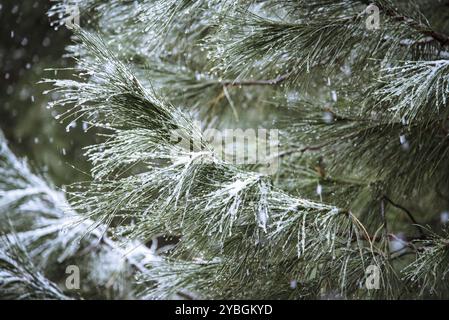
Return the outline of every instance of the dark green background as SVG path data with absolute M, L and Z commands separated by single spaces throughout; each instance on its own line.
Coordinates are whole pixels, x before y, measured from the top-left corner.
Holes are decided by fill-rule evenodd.
M 43 95 L 43 91 L 48 90 L 50 86 L 37 83 L 44 78 L 54 78 L 58 76 L 54 71 L 45 71 L 49 68 L 62 68 L 70 66 L 71 60 L 63 58 L 65 46 L 70 43 L 70 31 L 64 27 L 54 28 L 46 13 L 52 2 L 40 0 L 31 1 L 1 0 L 0 5 L 0 19 L 1 23 L 0 42 L 0 127 L 6 135 L 12 149 L 19 155 L 27 158 L 33 167 L 42 174 L 48 175 L 50 180 L 57 185 L 68 184 L 75 181 L 90 179 L 87 175 L 81 172 L 86 172 L 90 169 L 83 156 L 83 147 L 93 142 L 93 132 L 84 133 L 83 124 L 80 120 L 75 127 L 66 132 L 66 127 L 69 123 L 59 123 L 53 116 L 63 110 L 47 109 L 47 102 L 52 99 L 51 95 Z

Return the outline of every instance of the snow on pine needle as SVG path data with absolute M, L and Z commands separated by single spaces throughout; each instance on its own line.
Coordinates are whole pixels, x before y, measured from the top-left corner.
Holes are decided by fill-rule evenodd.
M 54 83 L 55 89 L 61 96 L 55 104 L 69 109 L 67 116 L 84 115 L 94 125 L 108 130 L 105 141 L 88 149 L 87 153 L 94 166 L 92 183 L 74 186 L 70 200 L 76 210 L 89 216 L 99 224 L 111 225 L 115 220 L 122 232 L 132 238 L 149 239 L 159 234 L 168 234 L 181 238 L 171 253 L 175 259 L 189 253 L 192 243 L 196 243 L 195 256 L 207 261 L 224 253 L 228 259 L 240 259 L 241 248 L 235 244 L 238 238 L 256 257 L 274 249 L 272 239 L 289 237 L 296 220 L 285 220 L 285 214 L 299 218 L 303 240 L 299 241 L 303 250 L 322 250 L 329 260 L 333 260 L 335 252 L 348 247 L 346 239 L 349 228 L 355 240 L 362 232 L 359 222 L 350 215 L 333 207 L 296 198 L 276 190 L 270 177 L 256 172 L 251 172 L 220 159 L 203 137 L 189 115 L 171 105 L 143 86 L 128 67 L 118 60 L 99 37 L 80 30 L 76 34 L 89 58 L 81 61 L 75 69 L 82 75 L 89 75 L 75 83 L 64 80 L 46 80 Z M 183 148 L 171 139 L 172 131 L 180 131 L 181 135 L 200 143 L 194 148 Z M 233 264 L 223 274 L 223 280 L 231 273 L 247 274 L 239 264 Z M 276 255 L 259 264 L 267 265 L 279 263 L 282 257 Z M 309 233 L 315 239 L 314 246 L 304 243 Z M 286 252 L 298 247 L 295 242 L 286 243 Z M 327 238 L 323 242 L 317 235 L 317 227 Z M 355 241 L 350 246 L 356 253 L 359 243 Z M 294 209 L 285 208 L 285 203 L 294 203 Z M 105 72 L 104 64 L 110 65 Z M 252 249 L 249 244 L 257 245 Z M 345 224 L 339 227 L 343 220 Z
M 12 242 L 9 236 L 2 235 L 0 238 L 0 294 L 2 298 L 22 300 L 29 299 L 69 300 L 70 298 L 61 291 L 56 284 L 47 279 L 37 267 L 33 264 L 24 247 L 16 240 Z
M 135 297 L 133 291 L 136 285 L 132 280 L 136 273 L 148 273 L 148 264 L 158 259 L 154 252 L 137 241 L 113 241 L 108 238 L 105 226 L 97 226 L 94 222 L 76 213 L 66 199 L 64 193 L 48 183 L 44 178 L 32 172 L 26 162 L 17 158 L 8 147 L 0 131 L 0 215 L 3 221 L 0 225 L 5 240 L 2 247 L 5 263 L 0 269 L 5 276 L 5 284 L 8 294 L 19 293 L 23 291 L 19 286 L 24 286 L 27 291 L 20 298 L 64 298 L 64 295 L 59 296 L 52 290 L 41 286 L 59 287 L 44 277 L 47 273 L 60 276 L 65 274 L 65 268 L 70 265 L 75 257 L 83 256 L 76 261 L 85 274 L 84 285 L 78 293 L 82 295 L 95 295 L 99 297 L 108 293 L 99 290 L 103 285 L 112 296 L 127 298 Z M 14 277 L 17 277 L 17 286 L 9 288 L 14 282 Z M 104 264 L 103 257 L 108 257 L 109 263 Z M 20 280 L 19 273 L 22 273 L 24 278 Z M 48 295 L 42 293 L 41 290 L 48 291 Z

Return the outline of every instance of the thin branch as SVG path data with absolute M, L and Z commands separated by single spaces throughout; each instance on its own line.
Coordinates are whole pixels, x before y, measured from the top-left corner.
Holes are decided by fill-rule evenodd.
M 416 228 L 421 236 L 425 237 L 425 235 L 422 229 L 416 219 L 415 219 L 410 211 L 401 205 L 396 203 L 387 196 L 385 194 L 383 198 L 392 205 L 397 208 L 401 210 L 406 213 L 406 214 L 412 222 L 413 224 Z
M 324 143 L 324 144 L 312 146 L 306 146 L 300 149 L 293 149 L 284 151 L 278 154 L 278 156 L 282 158 L 283 157 L 288 156 L 292 154 L 299 153 L 303 153 L 307 151 L 317 151 L 329 144 L 331 143 Z
M 439 42 L 441 46 L 449 45 L 449 36 L 441 32 L 436 31 L 425 25 L 399 13 L 396 9 L 387 6 L 383 6 L 380 4 L 376 4 L 385 14 L 392 18 L 392 20 L 399 22 L 404 22 L 408 26 L 414 29 L 424 35 L 430 37 Z
M 288 74 L 281 75 L 274 79 L 264 80 L 244 80 L 240 81 L 234 80 L 222 81 L 221 83 L 225 86 L 242 86 L 263 85 L 275 85 L 279 84 L 284 81 L 289 77 L 291 73 L 286 73 Z

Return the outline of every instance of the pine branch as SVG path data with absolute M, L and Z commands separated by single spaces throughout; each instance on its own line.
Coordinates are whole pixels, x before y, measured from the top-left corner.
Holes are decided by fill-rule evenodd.
M 250 283 L 250 276 L 245 276 L 247 268 L 269 266 L 273 269 L 286 258 L 300 259 L 320 255 L 320 263 L 339 257 L 332 265 L 343 269 L 338 278 L 344 282 L 347 274 L 341 264 L 347 263 L 347 255 L 351 253 L 352 257 L 363 248 L 373 248 L 372 244 L 348 241 L 355 234 L 361 239 L 360 235 L 367 231 L 353 214 L 328 205 L 293 197 L 273 187 L 269 177 L 258 173 L 247 171 L 220 159 L 195 127 L 192 120 L 145 89 L 126 66 L 118 61 L 99 38 L 83 31 L 78 31 L 77 35 L 83 42 L 89 54 L 96 56 L 98 62 L 80 64 L 81 72 L 92 75 L 88 82 L 68 82 L 60 79 L 54 82 L 62 96 L 59 105 L 73 104 L 96 125 L 103 126 L 106 121 L 111 132 L 106 141 L 89 149 L 87 153 L 94 165 L 92 184 L 73 193 L 72 202 L 76 209 L 107 225 L 119 219 L 130 237 L 149 238 L 157 234 L 180 235 L 181 239 L 171 255 L 179 257 L 192 255 L 191 244 L 195 243 L 194 257 L 201 257 L 212 260 L 215 256 L 223 256 L 221 279 L 227 283 L 234 275 L 246 280 L 239 283 L 232 282 L 225 285 L 231 292 L 236 292 L 246 283 Z M 170 130 L 179 130 L 180 135 L 196 142 L 196 149 L 184 149 L 170 138 Z M 281 256 L 274 254 L 277 243 L 284 243 L 285 254 Z M 205 278 L 216 289 L 224 283 Z M 98 98 L 115 91 L 106 101 Z M 113 65 L 105 71 L 103 64 L 107 62 Z M 248 252 L 248 259 L 241 257 L 241 251 Z M 295 241 L 288 241 L 291 237 L 297 233 L 298 237 Z M 195 285 L 196 290 L 201 290 L 200 286 Z
M 96 225 L 107 225 L 115 236 L 148 239 L 161 234 L 179 239 L 164 259 L 154 264 L 154 272 L 142 276 L 143 297 L 168 299 L 178 293 L 188 298 L 315 298 L 325 296 L 403 298 L 427 291 L 443 296 L 448 289 L 437 284 L 444 279 L 445 238 L 430 237 L 418 226 L 420 234 L 403 239 L 394 233 L 410 224 L 388 218 L 387 203 L 404 212 L 415 226 L 417 221 L 410 211 L 395 202 L 415 198 L 429 212 L 439 209 L 430 190 L 448 180 L 449 174 L 444 162 L 449 150 L 446 124 L 447 66 L 444 48 L 448 43 L 446 34 L 435 31 L 422 15 L 406 12 L 408 4 L 379 1 L 383 14 L 382 29 L 374 32 L 365 29 L 363 12 L 365 1 L 171 1 L 110 1 L 83 0 L 83 6 L 93 13 L 94 20 L 86 29 L 100 29 L 101 37 L 76 29 L 74 36 L 80 43 L 68 49 L 77 60 L 76 73 L 80 80 L 50 80 L 61 97 L 54 105 L 65 108 L 61 117 L 83 117 L 102 130 L 102 143 L 86 148 L 86 155 L 93 164 L 93 182 L 72 186 L 70 202 L 77 211 L 95 221 Z M 238 166 L 222 159 L 201 132 L 201 127 L 217 123 L 236 125 L 229 116 L 262 114 L 260 106 L 268 106 L 273 114 L 269 121 L 285 113 L 287 120 L 281 154 L 282 166 L 276 178 L 257 171 L 258 167 Z M 366 292 L 360 288 L 368 264 L 381 268 L 382 291 Z M 390 252 L 389 247 L 399 240 L 404 246 Z M 281 100 L 287 109 L 271 108 Z M 411 252 L 419 255 L 416 260 L 407 255 Z M 399 270 L 410 261 L 409 269 Z M 302 103 L 309 97 L 312 103 Z
M 42 299 L 65 300 L 71 299 L 62 293 L 58 286 L 46 278 L 34 265 L 23 247 L 19 245 L 17 238 L 13 243 L 7 236 L 0 236 L 0 294 L 1 298 L 22 300 L 29 299 Z
M 378 84 L 374 85 L 370 93 L 368 113 L 374 110 L 387 110 L 393 113 L 394 116 L 404 120 L 405 123 L 411 123 L 416 120 L 427 121 L 431 121 L 434 119 L 445 119 L 447 102 L 446 91 L 449 86 L 449 61 L 445 60 L 439 60 L 437 61 L 429 61 L 407 62 L 401 63 L 397 66 L 383 69 Z
M 370 179 L 382 180 L 388 183 L 395 181 L 404 181 L 402 192 L 407 192 L 407 187 L 419 189 L 430 177 L 437 177 L 432 174 L 436 172 L 442 174 L 447 171 L 440 165 L 440 161 L 447 151 L 446 137 L 440 125 L 440 119 L 434 120 L 430 123 L 423 123 L 416 122 L 406 125 L 401 120 L 392 117 L 374 114 L 354 109 L 348 103 L 346 111 L 333 109 L 335 115 L 331 123 L 323 118 L 323 111 L 316 111 L 303 106 L 304 110 L 299 116 L 296 124 L 288 129 L 289 136 L 295 136 L 297 141 L 301 141 L 305 146 L 323 146 L 316 151 L 332 160 L 330 168 L 334 174 L 343 173 L 349 160 L 352 164 L 353 170 L 357 168 L 365 172 L 364 167 L 369 168 L 372 175 Z M 310 126 L 321 131 L 319 137 L 312 131 L 302 130 L 302 126 Z M 427 158 L 427 162 L 421 161 L 423 157 Z M 397 159 L 393 164 L 389 159 Z M 415 164 L 420 163 L 418 170 Z M 388 167 L 383 164 L 390 163 Z M 302 150 L 304 146 L 297 149 Z
M 8 268 L 14 268 L 16 276 L 23 272 L 25 286 L 32 286 L 34 281 L 44 283 L 43 276 L 49 274 L 56 279 L 65 274 L 65 264 L 73 264 L 73 259 L 83 271 L 83 288 L 79 292 L 83 298 L 90 295 L 105 297 L 109 294 L 117 298 L 132 297 L 135 284 L 130 281 L 134 272 L 145 273 L 150 272 L 144 265 L 156 259 L 153 252 L 138 242 L 130 241 L 124 246 L 107 238 L 104 225 L 93 229 L 94 222 L 87 220 L 80 216 L 71 208 L 62 192 L 57 190 L 41 177 L 31 172 L 27 164 L 16 157 L 7 146 L 4 138 L 0 130 L 0 215 L 3 221 L 0 225 L 8 244 L 5 248 L 4 254 L 9 262 Z M 26 273 L 34 273 L 34 263 L 41 268 L 44 275 L 36 270 L 36 278 Z M 20 290 L 13 287 L 3 294 L 20 294 Z M 122 278 L 111 281 L 111 277 L 120 274 Z M 101 287 L 111 292 L 100 292 Z M 29 298 L 36 298 L 31 292 Z M 7 221 L 13 221 L 11 226 Z
M 437 296 L 441 298 L 445 297 L 447 294 L 447 281 L 445 280 L 448 272 L 447 263 L 449 256 L 447 234 L 440 236 L 433 234 L 432 239 L 424 240 L 418 243 L 422 245 L 422 249 L 417 252 L 418 256 L 415 261 L 404 269 L 405 279 L 418 288 L 420 296 Z

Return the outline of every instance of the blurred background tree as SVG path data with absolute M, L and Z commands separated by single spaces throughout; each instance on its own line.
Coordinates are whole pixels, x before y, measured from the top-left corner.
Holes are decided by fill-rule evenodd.
M 82 156 L 82 147 L 93 141 L 93 135 L 85 132 L 86 126 L 81 123 L 61 124 L 55 118 L 52 110 L 47 109 L 47 104 L 51 96 L 43 95 L 43 91 L 47 90 L 48 86 L 37 83 L 44 77 L 50 75 L 46 68 L 65 68 L 72 62 L 68 59 L 63 58 L 65 47 L 70 41 L 70 32 L 64 27 L 53 27 L 47 14 L 51 5 L 51 1 L 17 1 L 8 0 L 0 2 L 0 19 L 2 26 L 0 33 L 0 125 L 12 148 L 19 155 L 26 156 L 39 171 L 47 173 L 55 184 L 61 185 L 89 177 L 80 171 L 88 171 L 89 166 Z

